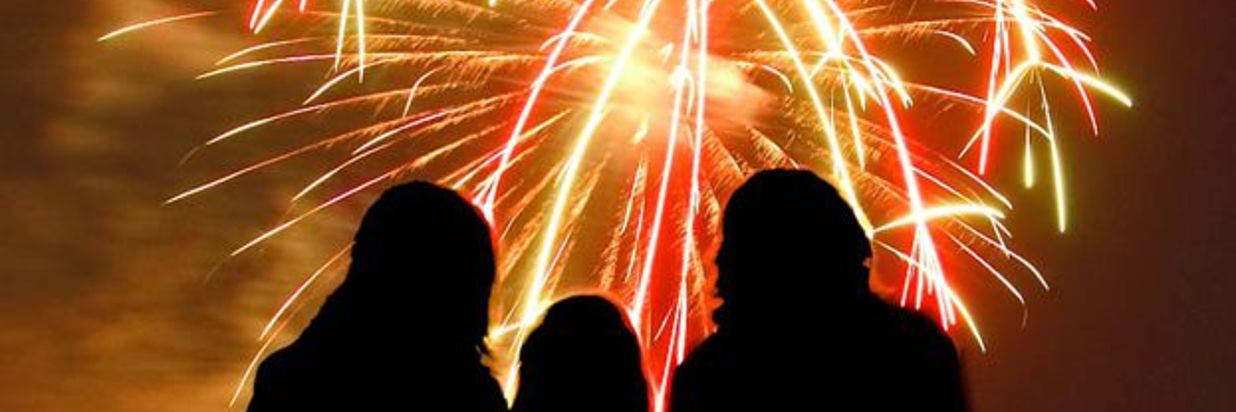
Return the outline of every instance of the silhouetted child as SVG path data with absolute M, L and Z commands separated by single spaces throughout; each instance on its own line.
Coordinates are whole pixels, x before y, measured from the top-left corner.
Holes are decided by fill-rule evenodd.
M 594 296 L 577 296 L 560 301 L 549 309 L 542 324 L 529 336 L 521 351 L 520 382 L 512 412 L 648 412 L 648 390 L 643 369 L 639 343 L 622 312 L 606 299 Z
M 966 409 L 957 353 L 950 339 L 934 322 L 916 313 L 887 304 L 868 290 L 868 262 L 872 255 L 870 244 L 851 208 L 832 186 L 809 171 L 775 170 L 757 173 L 733 194 L 723 216 L 723 241 L 716 260 L 719 272 L 715 290 L 723 303 L 713 314 L 718 330 L 693 351 L 677 370 L 671 388 L 671 412 L 751 410 L 768 411 L 899 411 L 903 410 L 958 411 Z
M 355 237 L 350 268 L 344 283 L 330 296 L 306 330 L 292 345 L 268 357 L 259 369 L 249 411 L 366 411 L 387 410 L 492 412 L 507 409 L 500 388 L 481 361 L 486 351 L 484 340 L 488 327 L 488 304 L 495 271 L 495 259 L 488 226 L 477 211 L 455 192 L 418 181 L 389 189 L 368 210 Z

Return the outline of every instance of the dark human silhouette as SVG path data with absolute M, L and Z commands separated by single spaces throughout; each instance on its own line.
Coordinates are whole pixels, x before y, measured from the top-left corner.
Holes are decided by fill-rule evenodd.
M 558 302 L 549 309 L 542 324 L 529 336 L 521 351 L 519 388 L 512 412 L 648 412 L 649 402 L 639 343 L 621 311 L 605 298 L 594 296 L 576 296 Z
M 329 297 L 305 331 L 292 345 L 271 355 L 259 368 L 249 411 L 365 411 L 388 410 L 486 412 L 507 410 L 500 388 L 482 361 L 486 351 L 484 342 L 489 320 L 488 304 L 495 271 L 495 256 L 488 226 L 476 209 L 453 191 L 418 181 L 389 189 L 369 209 L 361 222 L 351 253 L 352 259 L 346 279 Z
M 869 291 L 868 270 L 872 249 L 853 211 L 833 187 L 809 171 L 774 170 L 757 173 L 734 193 L 727 205 L 722 223 L 723 241 L 715 261 L 719 271 L 715 290 L 722 303 L 712 314 L 718 330 L 696 348 L 674 374 L 670 412 L 751 410 L 770 411 L 899 411 L 903 410 L 958 411 L 966 409 L 957 353 L 951 341 L 932 320 L 886 303 Z

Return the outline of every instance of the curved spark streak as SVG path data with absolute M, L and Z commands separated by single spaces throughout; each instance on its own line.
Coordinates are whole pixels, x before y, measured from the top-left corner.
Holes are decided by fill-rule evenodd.
M 273 328 L 283 316 L 307 289 L 336 262 L 350 252 L 352 245 L 349 245 L 333 256 L 329 259 L 304 281 L 284 302 L 270 319 L 261 332 L 258 338 L 259 341 L 263 340 L 268 337 Z
M 534 276 L 532 286 L 528 288 L 523 303 L 523 308 L 520 324 L 532 324 L 539 315 L 542 290 L 549 275 L 550 261 L 569 196 L 588 145 L 605 115 L 606 107 L 624 69 L 639 42 L 645 34 L 648 26 L 661 0 L 650 0 L 644 7 L 636 27 L 632 30 L 624 47 L 618 56 L 605 83 L 594 103 L 583 130 L 579 133 L 563 173 L 557 182 L 558 190 L 550 214 L 550 220 L 543 231 L 545 238 L 538 256 L 536 265 L 531 272 Z M 526 329 L 520 332 L 521 337 L 527 334 Z
M 1000 219 L 1004 218 L 1004 214 L 999 210 L 983 205 L 945 205 L 922 210 L 915 214 L 897 219 L 884 224 L 874 229 L 874 232 L 878 233 L 901 227 L 915 225 L 935 219 L 948 218 L 953 218 L 966 215 L 978 215 L 991 218 Z
M 180 15 L 137 23 L 132 25 L 115 30 L 96 39 L 99 42 L 104 42 L 129 33 L 154 27 L 174 23 L 214 16 L 220 13 L 216 11 L 206 11 Z
M 1014 249 L 1002 219 L 1013 210 L 1012 201 L 982 177 L 1001 155 L 997 121 L 1023 128 L 1022 186 L 1033 187 L 1035 172 L 1048 174 L 1058 230 L 1067 228 L 1066 166 L 1044 78 L 1062 78 L 1098 133 L 1092 93 L 1132 107 L 1132 98 L 1100 76 L 1090 37 L 1030 0 L 949 0 L 923 5 L 933 12 L 890 13 L 900 0 L 855 3 L 830 0 L 753 1 L 738 7 L 713 8 L 710 0 L 578 1 L 512 0 L 501 5 L 437 0 L 340 0 L 331 12 L 310 10 L 308 1 L 254 0 L 245 12 L 250 32 L 259 33 L 288 10 L 330 22 L 316 31 L 265 41 L 226 55 L 198 78 L 213 78 L 245 71 L 320 64 L 331 68 L 299 107 L 253 120 L 208 139 L 201 147 L 209 147 L 249 132 L 339 109 L 372 109 L 375 120 L 247 165 L 170 198 L 170 204 L 309 152 L 347 144 L 338 162 L 327 166 L 291 198 L 294 203 L 349 171 L 370 173 L 337 194 L 266 231 L 234 251 L 241 254 L 319 212 L 412 171 L 466 193 L 496 228 L 502 253 L 495 313 L 505 314 L 490 330 L 498 366 L 508 390 L 514 385 L 513 357 L 546 306 L 577 284 L 589 284 L 622 300 L 645 347 L 658 410 L 672 369 L 711 327 L 697 312 L 709 306 L 707 253 L 715 244 L 723 201 L 743 177 L 763 167 L 808 167 L 824 173 L 848 201 L 880 252 L 896 259 L 876 266 L 877 273 L 900 275 L 903 306 L 935 305 L 941 326 L 965 328 L 982 351 L 987 350 L 975 318 L 952 285 L 974 272 L 993 277 L 1023 306 L 1030 297 L 1017 288 L 1013 269 L 1049 289 L 1043 273 Z M 975 58 L 955 64 L 959 74 L 981 79 L 985 86 L 974 91 L 916 75 L 915 60 L 876 53 L 887 38 L 947 40 Z M 962 116 L 972 128 L 953 136 L 928 129 L 920 140 L 915 114 Z M 286 323 L 279 321 L 320 271 L 299 286 L 264 326 L 257 361 Z M 137 23 L 99 37 L 103 41 L 143 29 L 221 14 L 202 12 Z M 584 242 L 605 245 L 599 258 L 575 249 Z M 716 12 L 724 9 L 729 28 L 709 29 Z M 596 264 L 596 273 L 567 274 L 580 263 Z M 972 153 L 978 158 L 976 167 L 960 165 Z M 355 89 L 344 85 L 352 77 L 366 84 Z M 1011 107 L 1026 94 L 1027 107 Z M 1037 172 L 1036 161 L 1050 164 Z

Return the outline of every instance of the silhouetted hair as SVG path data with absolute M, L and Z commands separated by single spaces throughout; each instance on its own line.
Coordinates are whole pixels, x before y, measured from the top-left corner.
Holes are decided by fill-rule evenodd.
M 870 243 L 850 206 L 831 185 L 811 172 L 803 170 L 768 170 L 757 173 L 736 190 L 728 202 L 723 219 L 723 240 L 716 259 L 719 272 L 716 286 L 717 294 L 725 303 L 713 316 L 719 325 L 724 326 L 734 311 L 772 311 L 767 302 L 801 303 L 800 294 L 813 294 L 812 301 L 868 291 L 866 262 L 872 255 Z
M 352 246 L 352 259 L 346 279 L 327 299 L 311 323 L 294 343 L 266 358 L 258 372 L 249 412 L 404 409 L 473 412 L 497 412 L 507 410 L 501 390 L 482 360 L 488 324 L 490 290 L 495 277 L 495 257 L 488 225 L 475 208 L 455 192 L 420 181 L 388 189 L 365 213 Z
M 465 341 L 483 350 L 489 323 L 488 306 L 496 270 L 494 249 L 488 225 L 476 208 L 453 191 L 424 182 L 412 182 L 388 190 L 369 208 L 358 229 L 352 251 L 352 261 L 347 278 L 331 299 L 343 304 L 350 304 L 381 311 L 398 307 L 423 306 L 431 312 L 402 326 L 416 329 L 428 328 L 436 340 Z M 439 296 L 451 296 L 449 300 Z
M 951 341 L 936 322 L 920 314 L 885 302 L 869 290 L 867 261 L 872 255 L 872 248 L 853 210 L 832 186 L 809 171 L 773 170 L 756 173 L 733 194 L 724 213 L 722 245 L 717 257 L 718 270 L 717 291 L 723 304 L 712 313 L 718 329 L 697 346 L 675 371 L 671 389 L 670 412 L 715 412 L 748 409 L 750 404 L 769 411 L 826 410 L 897 411 L 906 410 L 965 411 L 966 405 L 958 355 Z
M 648 412 L 648 393 L 639 343 L 624 315 L 616 306 L 605 298 L 594 296 L 576 296 L 559 301 L 549 309 L 542 323 L 529 337 L 521 350 L 519 389 L 512 412 L 560 412 L 577 411 L 600 412 Z

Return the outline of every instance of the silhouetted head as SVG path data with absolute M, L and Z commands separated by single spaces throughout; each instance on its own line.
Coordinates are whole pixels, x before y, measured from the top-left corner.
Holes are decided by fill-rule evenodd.
M 481 360 L 488 323 L 488 303 L 495 272 L 494 253 L 487 224 L 476 210 L 455 192 L 419 181 L 390 188 L 369 208 L 356 234 L 349 271 L 341 286 L 330 295 L 310 324 L 293 344 L 266 359 L 259 370 L 249 411 L 333 410 L 379 410 L 398 403 L 414 410 L 441 410 L 488 411 L 506 411 L 506 402 L 496 381 Z
M 423 182 L 413 182 L 394 187 L 386 191 L 367 211 L 356 234 L 352 252 L 352 262 L 346 279 L 324 309 L 344 310 L 355 327 L 373 328 L 351 338 L 415 335 L 419 345 L 473 345 L 481 349 L 488 327 L 488 305 L 495 272 L 495 254 L 487 223 L 472 205 L 453 191 Z
M 719 272 L 716 286 L 718 295 L 724 302 L 713 317 L 722 327 L 739 317 L 758 319 L 793 317 L 805 302 L 827 302 L 868 293 L 866 261 L 871 257 L 871 246 L 852 209 L 833 187 L 810 171 L 800 170 L 770 170 L 757 173 L 734 192 L 724 212 L 722 244 L 716 259 Z
M 622 312 L 607 299 L 595 296 L 578 296 L 565 299 L 553 305 L 547 312 L 542 323 L 528 338 L 521 351 L 520 384 L 513 411 L 528 412 L 583 411 L 602 412 L 646 412 L 648 408 L 647 382 L 643 370 L 639 343 Z

